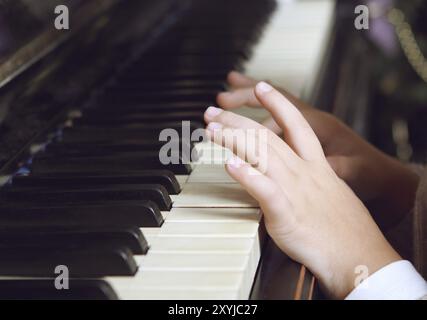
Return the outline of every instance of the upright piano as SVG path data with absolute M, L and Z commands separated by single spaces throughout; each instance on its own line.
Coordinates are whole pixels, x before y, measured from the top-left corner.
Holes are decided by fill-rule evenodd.
M 335 0 L 274 1 L 216 0 L 49 0 L 43 1 L 7 0 L 0 3 L 0 299 L 312 299 L 316 293 L 315 279 L 304 267 L 292 261 L 279 251 L 265 233 L 258 204 L 226 175 L 223 164 L 229 153 L 210 143 L 186 140 L 182 135 L 175 141 L 190 151 L 192 158 L 182 152 L 177 163 L 165 164 L 159 160 L 159 151 L 165 142 L 158 138 L 163 129 L 175 129 L 180 133 L 185 122 L 190 133 L 204 127 L 203 113 L 208 106 L 216 104 L 216 95 L 227 88 L 226 77 L 230 70 L 244 71 L 256 78 L 269 80 L 314 104 L 322 98 L 322 86 L 327 80 L 335 32 Z M 66 5 L 69 10 L 69 29 L 56 29 L 54 23 L 57 5 Z M 261 120 L 266 114 L 261 110 L 242 108 L 236 112 Z

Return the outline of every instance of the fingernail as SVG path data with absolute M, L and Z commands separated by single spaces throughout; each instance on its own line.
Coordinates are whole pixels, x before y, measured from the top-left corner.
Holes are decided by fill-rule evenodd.
M 243 163 L 243 161 L 239 158 L 235 157 L 231 157 L 227 162 L 227 165 L 232 168 L 234 168 L 236 169 L 241 167 Z
M 271 91 L 273 89 L 272 86 L 265 82 L 259 82 L 256 87 L 259 93 L 264 94 L 262 93 L 267 93 Z
M 212 122 L 208 124 L 207 129 L 210 131 L 215 132 L 213 131 L 218 130 L 222 128 L 222 125 L 220 123 Z
M 206 112 L 205 113 L 208 118 L 214 118 L 219 115 L 219 114 L 223 112 L 223 110 L 222 109 L 211 106 L 212 107 L 207 108 Z

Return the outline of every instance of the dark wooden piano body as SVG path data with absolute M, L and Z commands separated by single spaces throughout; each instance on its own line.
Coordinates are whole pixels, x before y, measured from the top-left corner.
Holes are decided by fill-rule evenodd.
M 58 1 L 49 1 L 45 8 L 37 8 L 28 1 L 17 1 L 0 4 L 0 119 L 0 176 L 6 188 L 10 188 L 11 177 L 33 170 L 55 173 L 55 163 L 33 159 L 35 150 L 43 149 L 48 141 L 61 141 L 61 130 L 66 130 L 67 119 L 78 110 L 87 110 L 95 118 L 109 112 L 120 117 L 119 105 L 124 111 L 133 109 L 139 98 L 119 91 L 123 83 L 134 83 L 136 89 L 150 91 L 154 85 L 164 85 L 163 92 L 169 88 L 162 80 L 174 81 L 204 79 L 208 89 L 183 85 L 190 93 L 166 96 L 167 104 L 176 105 L 177 112 L 184 112 L 179 107 L 188 102 L 187 110 L 200 116 L 207 105 L 215 103 L 215 94 L 223 88 L 228 70 L 241 68 L 242 62 L 250 56 L 252 46 L 260 35 L 263 26 L 274 9 L 274 1 L 266 0 L 252 3 L 236 0 L 207 1 L 175 0 L 121 1 L 109 0 L 73 1 L 59 1 L 71 6 L 70 30 L 55 30 L 53 26 L 54 14 L 52 9 Z M 286 258 L 268 239 L 251 295 L 252 299 L 310 299 L 317 297 L 314 278 L 305 268 Z M 58 292 L 42 281 L 14 281 L 0 280 L 0 298 L 116 298 L 107 284 L 97 280 L 90 281 L 74 280 L 74 292 Z M 323 89 L 336 83 L 337 67 L 325 62 L 329 67 L 321 76 L 319 89 L 312 102 L 332 105 L 333 96 L 321 94 Z M 32 227 L 24 222 L 8 227 L 6 216 L 0 219 L 4 224 L 0 228 L 6 236 L 12 229 L 19 233 Z M 155 93 L 144 97 L 143 105 L 159 105 L 159 96 Z M 177 52 L 182 55 L 189 55 L 188 59 L 173 59 Z M 7 251 L 9 244 L 2 244 L 0 248 Z M 244 13 L 239 10 L 243 2 L 245 7 Z M 25 19 L 14 19 L 21 14 Z M 327 61 L 336 56 L 331 53 Z M 18 196 L 24 203 L 26 197 Z M 204 36 L 200 30 L 208 32 Z M 90 154 L 90 147 L 85 150 Z

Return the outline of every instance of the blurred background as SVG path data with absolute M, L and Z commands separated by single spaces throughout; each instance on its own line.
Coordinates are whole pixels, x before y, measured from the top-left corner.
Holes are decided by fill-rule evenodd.
M 427 3 L 423 0 L 373 0 L 364 2 L 370 7 L 370 30 L 359 32 L 353 27 L 354 7 L 361 1 L 338 1 L 337 6 L 337 19 L 343 21 L 338 33 L 337 45 L 344 44 L 338 52 L 340 64 L 337 71 L 338 83 L 334 111 L 380 148 L 404 161 L 425 162 L 427 147 L 427 18 Z

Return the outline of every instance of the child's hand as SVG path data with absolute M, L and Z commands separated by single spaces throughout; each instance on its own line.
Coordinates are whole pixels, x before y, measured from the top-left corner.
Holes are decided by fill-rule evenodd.
M 228 110 L 235 109 L 244 106 L 256 108 L 261 108 L 263 107 L 255 95 L 254 89 L 258 81 L 242 74 L 238 72 L 233 71 L 228 74 L 228 83 L 230 87 L 230 91 L 218 94 L 217 99 L 218 105 Z M 289 93 L 284 89 L 279 88 L 278 90 L 297 107 L 301 110 L 312 109 L 311 107 Z M 268 117 L 262 124 L 276 134 L 281 134 L 281 128 L 276 123 L 272 117 Z
M 366 266 L 371 273 L 392 262 L 400 259 L 399 255 L 389 245 L 372 219 L 368 211 L 347 185 L 335 174 L 325 157 L 320 143 L 310 126 L 301 113 L 283 96 L 266 83 L 259 83 L 255 91 L 257 98 L 271 114 L 284 133 L 286 142 L 256 122 L 229 112 L 214 108 L 209 108 L 204 116 L 208 124 L 207 131 L 212 140 L 229 148 L 235 153 L 240 155 L 244 153 L 249 162 L 258 161 L 258 168 L 263 168 L 261 172 L 236 158 L 232 159 L 227 165 L 227 171 L 237 181 L 259 202 L 264 214 L 267 230 L 279 247 L 291 257 L 307 266 L 321 282 L 332 296 L 343 299 L 354 287 L 355 268 L 360 265 Z M 257 143 L 248 145 L 243 136 L 234 132 L 248 129 L 256 130 L 259 138 L 267 133 L 267 153 L 258 157 Z
M 281 93 L 300 110 L 320 141 L 327 159 L 337 175 L 346 182 L 359 197 L 375 209 L 375 217 L 378 223 L 384 227 L 391 226 L 401 220 L 405 214 L 411 210 L 414 203 L 417 186 L 419 181 L 417 175 L 406 166 L 375 148 L 333 115 L 315 109 L 307 105 L 281 88 Z M 230 72 L 228 80 L 232 90 L 218 95 L 218 104 L 225 109 L 233 109 L 246 105 L 254 107 L 263 107 L 253 91 L 257 81 L 236 72 Z M 277 134 L 282 134 L 282 129 L 276 123 L 273 118 L 269 118 L 262 124 Z M 285 134 L 284 139 L 288 141 Z

